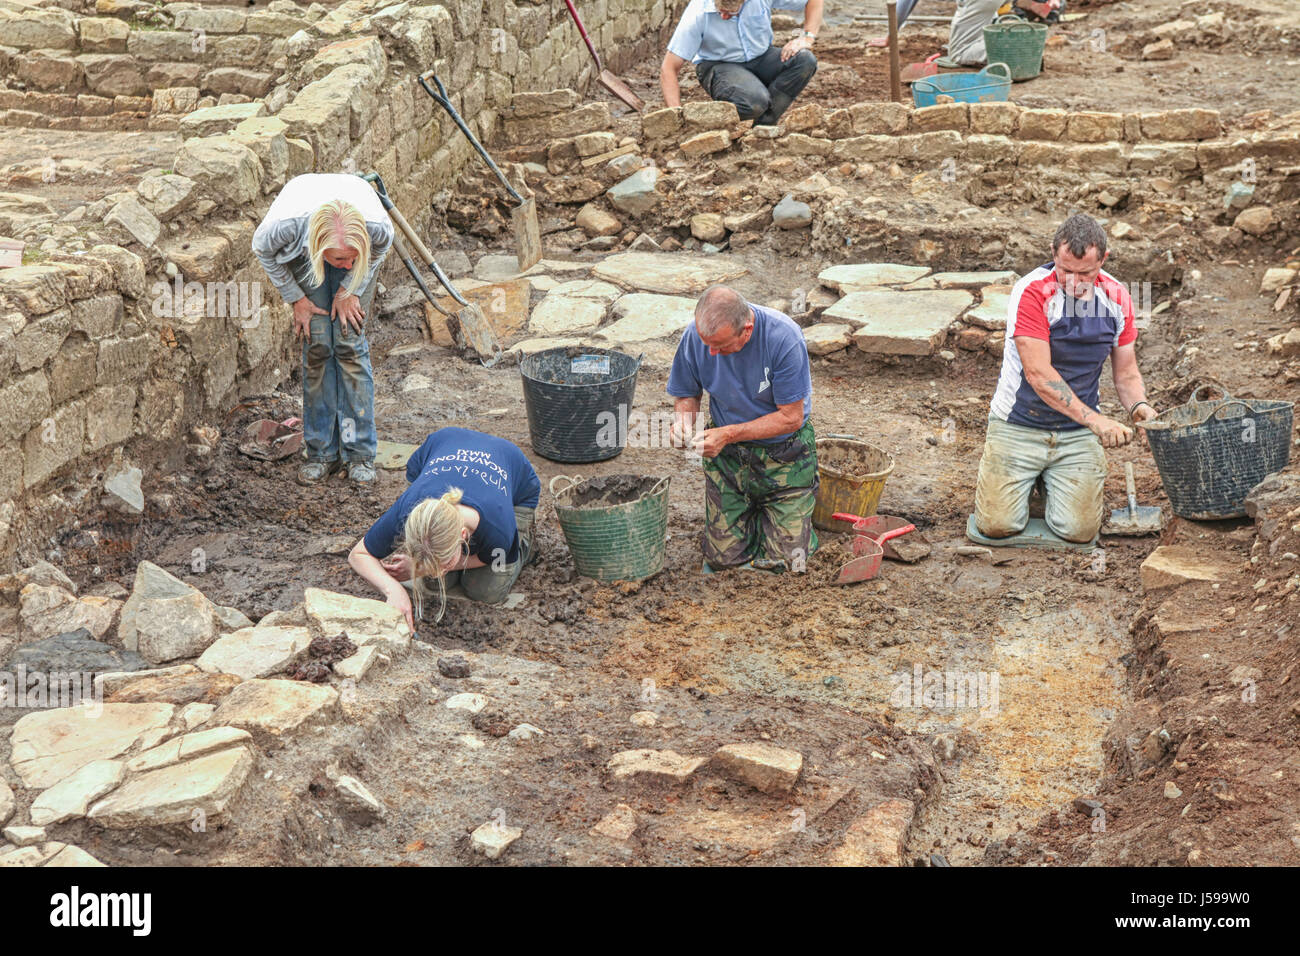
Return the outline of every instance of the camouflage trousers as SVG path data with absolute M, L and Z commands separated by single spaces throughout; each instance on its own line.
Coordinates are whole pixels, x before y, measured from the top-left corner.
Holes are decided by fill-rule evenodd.
M 713 459 L 704 459 L 706 490 L 703 554 L 706 565 L 715 570 L 743 565 L 752 561 L 757 568 L 801 570 L 818 544 L 811 520 L 819 481 L 812 423 L 805 423 L 789 440 L 773 445 L 742 443 L 728 445 Z

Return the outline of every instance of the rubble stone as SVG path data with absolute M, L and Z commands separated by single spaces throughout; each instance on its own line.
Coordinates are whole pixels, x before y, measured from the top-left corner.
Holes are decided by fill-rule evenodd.
M 790 793 L 793 789 L 803 766 L 803 758 L 801 753 L 763 742 L 727 744 L 716 752 L 714 762 L 725 774 L 768 794 Z

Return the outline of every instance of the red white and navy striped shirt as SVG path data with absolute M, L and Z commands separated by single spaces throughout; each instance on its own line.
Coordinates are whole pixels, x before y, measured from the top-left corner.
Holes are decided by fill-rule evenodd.
M 1027 336 L 1050 342 L 1051 364 L 1080 400 L 1096 411 L 1099 403 L 1099 381 L 1104 362 L 1114 348 L 1134 342 L 1137 335 L 1131 298 L 1126 288 L 1105 271 L 1100 272 L 1089 300 L 1080 300 L 1068 295 L 1057 279 L 1053 263 L 1046 263 L 1019 280 L 1013 288 L 1008 309 L 1008 321 L 1001 372 L 990 410 L 993 417 L 1015 424 L 1051 430 L 1066 430 L 1084 427 L 1047 405 L 1027 381 L 1014 337 Z

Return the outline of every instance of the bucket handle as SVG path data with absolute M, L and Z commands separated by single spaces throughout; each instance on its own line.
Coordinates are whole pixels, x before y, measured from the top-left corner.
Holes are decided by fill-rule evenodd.
M 550 481 L 548 487 L 553 497 L 557 497 L 570 491 L 585 480 L 584 478 L 576 478 L 564 475 L 555 475 Z M 555 483 L 561 480 L 567 481 L 571 484 L 557 492 L 555 488 Z
M 1215 383 L 1208 383 L 1197 387 L 1188 399 L 1188 403 L 1196 403 L 1202 401 L 1208 401 L 1209 399 L 1202 400 L 1197 397 L 1205 389 L 1217 388 L 1222 393 L 1219 402 L 1231 400 L 1232 396 L 1222 386 Z
M 1017 26 L 1021 27 L 1025 30 L 1033 31 L 1035 25 L 1024 19 L 1013 14 L 1005 14 L 995 19 L 994 25 Z
M 1235 405 L 1239 405 L 1244 409 L 1247 416 L 1253 414 L 1254 410 L 1245 402 L 1239 399 L 1229 399 L 1216 406 L 1212 411 L 1207 414 L 1206 418 L 1202 420 L 1202 424 L 1207 421 L 1212 417 L 1218 420 L 1224 420 L 1221 413 L 1226 409 Z
M 666 489 L 671 480 L 671 476 L 662 476 L 653 488 L 645 495 L 642 497 L 652 497 L 660 493 L 660 491 Z
M 1012 79 L 1010 68 L 1006 63 L 1000 62 L 996 62 L 990 64 L 980 71 L 981 74 L 998 77 L 998 74 L 992 72 L 995 67 L 1000 67 L 1002 72 L 1006 76 L 1000 77 L 1009 81 Z

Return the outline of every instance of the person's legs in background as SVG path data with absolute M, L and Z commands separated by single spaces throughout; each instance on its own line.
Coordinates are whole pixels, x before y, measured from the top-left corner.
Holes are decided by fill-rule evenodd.
M 338 369 L 334 359 L 334 331 L 330 315 L 312 315 L 309 335 L 302 347 L 303 413 L 304 450 L 307 463 L 299 468 L 298 479 L 301 484 L 323 480 L 339 468 L 338 393 Z M 328 311 L 332 297 L 327 265 L 326 281 L 320 286 L 301 285 L 313 304 Z
M 815 55 L 810 51 L 804 49 L 783 63 L 780 57 L 780 47 L 773 45 L 764 54 L 744 65 L 766 86 L 770 102 L 766 110 L 755 119 L 755 125 L 776 125 L 783 114 L 792 104 L 815 74 L 818 66 Z
M 341 321 L 333 322 L 334 330 L 333 353 L 337 368 L 335 378 L 337 393 L 335 403 L 337 410 L 339 440 L 342 460 L 348 464 L 350 479 L 364 481 L 374 481 L 373 461 L 377 450 L 377 436 L 374 418 L 374 382 L 369 347 L 364 328 L 359 333 Z M 326 264 L 327 273 L 337 273 L 327 283 L 337 289 L 340 280 L 346 273 Z M 361 303 L 367 322 L 370 317 L 374 288 Z
M 993 23 L 1002 0 L 958 0 L 958 5 L 950 26 L 950 33 L 946 57 L 938 62 L 942 65 L 950 63 L 966 66 L 981 66 L 986 63 L 987 55 L 984 42 L 983 29 Z
M 703 61 L 696 65 L 696 74 L 702 89 L 715 101 L 731 102 L 736 105 L 741 120 L 755 119 L 769 109 L 771 98 L 766 86 L 745 64 L 717 61 Z

